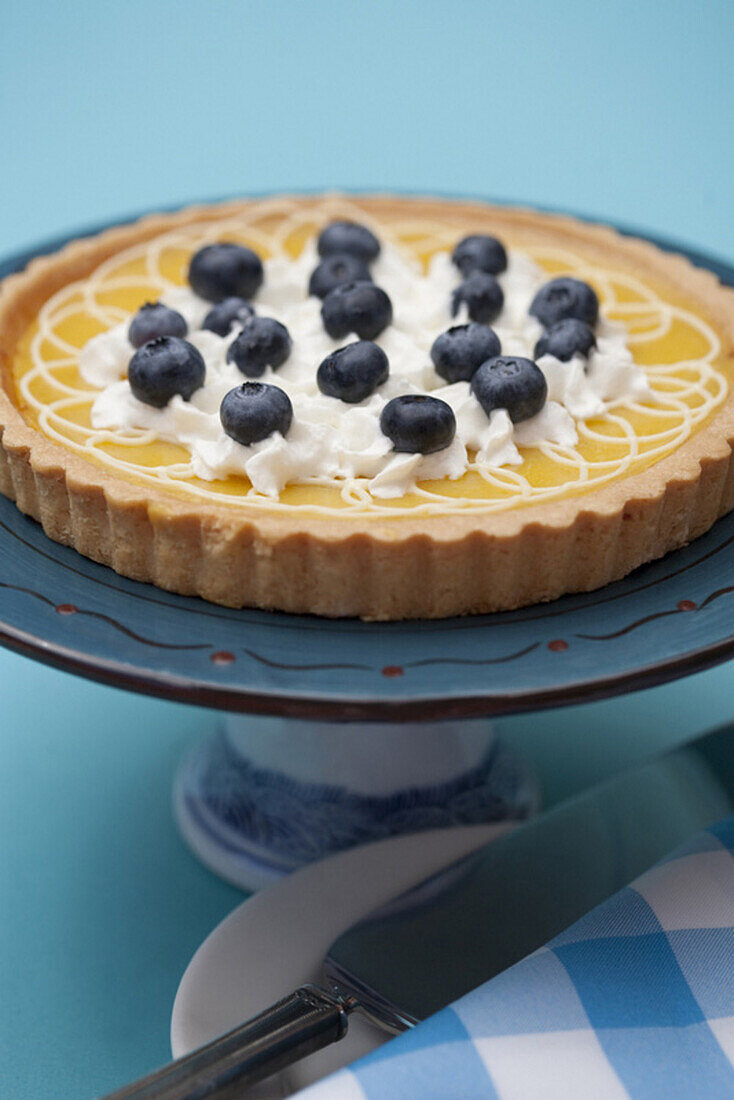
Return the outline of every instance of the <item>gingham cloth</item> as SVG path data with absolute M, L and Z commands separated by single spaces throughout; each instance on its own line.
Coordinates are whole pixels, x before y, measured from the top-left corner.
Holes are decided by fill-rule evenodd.
M 447 1008 L 352 1065 L 297 1094 L 300 1100 L 565 1100 L 582 1097 L 591 1100 L 734 1100 L 734 817 L 702 833 L 538 951 Z

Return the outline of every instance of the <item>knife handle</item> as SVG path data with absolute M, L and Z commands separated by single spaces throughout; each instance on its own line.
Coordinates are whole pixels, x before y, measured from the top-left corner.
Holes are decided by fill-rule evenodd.
M 107 1096 L 104 1100 L 200 1100 L 204 1097 L 231 1100 L 241 1095 L 244 1088 L 254 1084 L 307 1055 L 341 1039 L 347 1032 L 349 1014 L 356 1006 L 356 1000 L 335 996 L 313 985 L 305 985 L 242 1025 L 150 1075 Z

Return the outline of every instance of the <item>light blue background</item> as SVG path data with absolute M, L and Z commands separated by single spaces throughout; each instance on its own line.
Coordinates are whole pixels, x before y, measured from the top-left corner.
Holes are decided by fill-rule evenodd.
M 470 0 L 277 2 L 234 0 L 132 0 L 119 4 L 17 2 L 5 5 L 0 43 L 0 251 L 4 253 L 75 228 L 148 208 L 244 192 L 335 186 L 469 193 L 569 209 L 647 229 L 734 258 L 732 110 L 734 106 L 734 6 L 727 2 L 474 2 Z M 114 692 L 0 652 L 0 1053 L 0 1095 L 27 1100 L 93 1096 L 165 1059 L 170 1007 L 179 976 L 198 943 L 240 898 L 189 858 L 173 829 L 169 807 L 170 777 L 183 749 L 213 722 L 212 714 Z M 732 717 L 732 672 L 723 667 L 671 686 L 619 700 L 503 722 L 501 727 L 535 758 L 552 798 L 647 752 Z

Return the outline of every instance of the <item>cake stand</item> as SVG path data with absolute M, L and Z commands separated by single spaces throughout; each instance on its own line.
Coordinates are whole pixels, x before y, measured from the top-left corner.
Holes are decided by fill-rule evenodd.
M 734 654 L 734 514 L 719 521 L 709 533 L 688 546 L 604 589 L 513 612 L 448 620 L 376 624 L 219 607 L 131 581 L 48 539 L 38 524 L 0 496 L 0 644 L 54 666 L 113 686 L 228 712 L 214 736 L 184 761 L 175 784 L 175 808 L 185 839 L 210 868 L 250 890 L 310 860 L 357 843 L 425 828 L 522 818 L 536 803 L 532 777 L 505 745 L 495 739 L 487 718 L 596 699 L 648 687 L 712 666 Z M 734 286 L 734 267 L 655 239 L 656 244 L 681 252 Z M 61 246 L 60 239 L 0 263 L 0 277 L 23 267 L 32 257 Z

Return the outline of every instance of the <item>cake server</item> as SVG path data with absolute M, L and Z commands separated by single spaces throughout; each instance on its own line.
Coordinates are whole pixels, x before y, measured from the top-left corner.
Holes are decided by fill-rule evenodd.
M 346 1035 L 349 1015 L 357 1009 L 387 1030 L 396 1033 L 434 1013 L 535 950 L 596 905 L 605 900 L 694 833 L 732 812 L 734 805 L 734 756 L 730 727 L 599 784 L 500 838 L 407 891 L 345 932 L 332 945 L 324 961 L 322 985 L 303 986 L 262 1013 L 200 1049 L 109 1096 L 106 1100 L 235 1100 L 247 1087 Z

